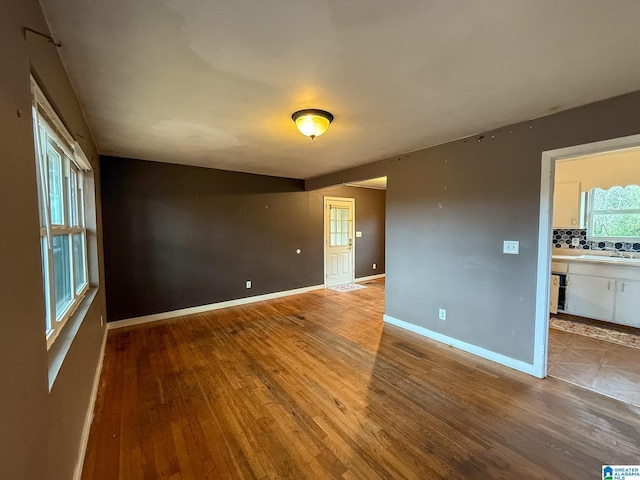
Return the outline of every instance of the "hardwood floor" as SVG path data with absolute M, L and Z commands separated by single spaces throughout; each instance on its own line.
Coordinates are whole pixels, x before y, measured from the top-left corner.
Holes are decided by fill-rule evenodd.
M 600 478 L 601 464 L 637 464 L 640 458 L 640 409 L 552 378 L 541 381 L 383 323 L 383 282 L 376 280 L 360 291 L 342 293 L 326 290 L 109 332 L 98 398 L 83 473 L 84 480 L 119 479 L 369 479 L 567 479 Z

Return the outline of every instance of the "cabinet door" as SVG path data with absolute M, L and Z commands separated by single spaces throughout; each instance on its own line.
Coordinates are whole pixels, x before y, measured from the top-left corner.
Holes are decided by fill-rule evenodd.
M 580 228 L 580 212 L 581 182 L 567 182 L 565 183 L 556 183 L 554 189 L 553 216 L 553 228 Z
M 617 286 L 615 308 L 615 322 L 622 324 L 636 327 L 640 327 L 640 281 L 617 280 Z
M 551 278 L 550 301 L 550 313 L 557 314 L 558 310 L 559 293 L 560 285 L 560 275 L 552 275 Z
M 605 321 L 609 321 L 613 320 L 613 311 L 616 285 L 616 281 L 611 279 L 599 277 L 580 275 L 568 275 L 567 294 L 568 311 L 565 307 L 566 312 L 576 315 Z

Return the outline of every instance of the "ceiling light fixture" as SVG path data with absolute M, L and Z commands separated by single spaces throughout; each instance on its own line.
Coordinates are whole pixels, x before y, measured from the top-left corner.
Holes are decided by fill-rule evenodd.
M 296 112 L 292 114 L 292 119 L 295 123 L 297 128 L 303 135 L 308 136 L 312 139 L 323 134 L 328 128 L 334 118 L 331 113 L 323 110 L 313 109 L 304 109 Z

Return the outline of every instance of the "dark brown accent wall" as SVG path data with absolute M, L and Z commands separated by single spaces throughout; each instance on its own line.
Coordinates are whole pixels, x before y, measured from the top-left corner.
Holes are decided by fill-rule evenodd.
M 65 332 L 48 352 L 45 337 L 45 318 L 33 129 L 31 113 L 30 72 L 34 75 L 58 114 L 78 140 L 88 157 L 98 158 L 78 103 L 55 47 L 43 37 L 22 33 L 25 26 L 47 33 L 48 29 L 38 0 L 3 0 L 0 4 L 0 148 L 2 154 L 2 174 L 0 178 L 0 223 L 4 226 L 0 238 L 0 363 L 3 367 L 0 374 L 0 478 L 16 480 L 72 479 L 77 460 L 105 329 L 100 324 L 100 316 L 105 313 L 103 292 L 99 287 L 73 340 L 62 355 L 59 347 Z M 99 286 L 101 269 L 100 196 L 98 191 L 95 200 L 98 227 L 89 225 L 91 282 L 93 287 Z M 55 382 L 49 392 L 48 369 L 55 362 L 59 367 Z M 97 162 L 93 173 L 97 182 L 99 174 Z
M 323 280 L 323 199 L 324 195 L 356 198 L 356 229 L 364 233 L 356 241 L 356 278 L 384 272 L 385 191 L 341 186 L 312 192 L 304 192 L 304 182 L 300 180 L 263 176 L 187 166 L 104 156 L 101 160 L 107 307 L 108 320 L 112 321 L 321 284 Z M 251 290 L 245 287 L 246 280 L 253 282 Z

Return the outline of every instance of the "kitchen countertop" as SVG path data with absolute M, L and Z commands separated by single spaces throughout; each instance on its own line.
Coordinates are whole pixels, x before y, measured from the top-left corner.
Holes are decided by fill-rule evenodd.
M 613 265 L 628 267 L 640 267 L 640 258 L 634 258 L 612 257 L 604 255 L 596 255 L 588 254 L 574 255 L 552 254 L 552 261 L 561 261 L 574 262 L 589 263 Z

